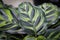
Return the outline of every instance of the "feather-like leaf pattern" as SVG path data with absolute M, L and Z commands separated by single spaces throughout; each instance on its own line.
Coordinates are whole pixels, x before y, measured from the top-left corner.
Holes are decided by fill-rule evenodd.
M 0 32 L 2 30 L 6 30 L 14 28 L 17 26 L 18 26 L 15 20 L 13 19 L 15 19 L 12 14 L 11 12 L 12 11 L 8 9 L 3 7 L 4 8 L 0 7 Z M 2 4 L 2 6 L 3 6 L 3 5 Z M 14 21 L 15 21 L 15 22 L 14 23 Z
M 58 28 L 52 29 L 48 29 L 45 34 L 45 37 L 48 39 L 53 39 L 58 40 L 60 37 L 60 26 L 56 27 Z
M 44 28 L 43 23 L 44 25 L 45 19 L 43 12 L 42 13 L 41 9 L 39 9 L 35 7 L 33 7 L 30 3 L 26 2 L 28 3 L 25 2 L 23 4 L 22 2 L 19 6 L 20 18 L 20 20 L 22 28 L 29 29 L 29 30 L 33 30 L 35 33 L 40 29 Z
M 60 25 L 59 24 L 60 24 L 60 22 L 58 22 L 56 23 L 57 20 L 58 20 L 58 17 L 59 15 L 58 15 L 58 10 L 56 6 L 50 3 L 45 3 L 37 7 L 36 6 L 32 6 L 29 2 L 24 2 L 24 3 L 22 3 L 19 5 L 18 9 L 16 10 L 17 9 L 10 8 L 0 2 L 0 31 L 2 31 L 4 35 L 5 35 L 4 38 L 6 38 L 7 35 L 4 34 L 6 32 L 10 33 L 11 34 L 19 33 L 19 34 L 29 34 L 29 36 L 27 36 L 23 40 L 59 40 L 60 37 Z M 51 28 L 48 29 L 48 27 L 47 26 L 53 25 L 53 26 L 51 26 Z M 0 34 L 1 36 L 0 36 L 0 40 L 3 40 L 1 39 L 3 36 Z M 15 37 L 13 37 L 16 38 L 16 40 L 19 40 L 18 38 Z M 11 40 L 11 39 L 7 39 L 7 40 Z M 56 23 L 56 25 L 53 25 L 54 24 Z M 43 36 L 40 36 L 42 34 Z M 9 35 L 9 38 L 10 38 L 10 35 Z M 59 27 L 57 27 L 59 25 Z M 54 27 L 56 27 L 55 29 Z M 31 35 L 33 35 L 31 36 Z M 48 24 L 48 25 L 47 25 Z M 1 33 L 1 32 L 0 32 Z M 34 37 L 35 36 L 35 37 Z
M 58 10 L 57 6 L 54 5 L 50 3 L 45 3 L 41 5 L 38 7 L 42 9 L 41 10 L 45 13 L 46 18 L 48 22 L 48 24 L 55 24 L 58 19 Z

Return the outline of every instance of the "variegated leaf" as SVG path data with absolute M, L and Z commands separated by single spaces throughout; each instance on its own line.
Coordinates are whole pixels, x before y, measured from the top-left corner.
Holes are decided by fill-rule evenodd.
M 53 29 L 49 29 L 46 31 L 45 36 L 47 39 L 56 39 L 56 40 L 60 38 L 60 26 L 56 27 L 58 28 Z
M 58 10 L 57 6 L 54 5 L 50 3 L 45 3 L 39 6 L 40 9 L 41 7 L 41 9 L 45 14 L 48 24 L 55 24 L 57 22 L 58 18 Z
M 34 7 L 29 3 L 27 2 L 23 2 L 25 3 L 21 3 L 19 6 L 20 18 L 20 22 L 22 23 L 20 23 L 22 28 L 28 29 L 31 30 L 33 30 L 36 34 L 39 29 L 40 33 L 42 31 L 46 28 L 43 28 L 47 26 L 44 26 L 45 19 L 45 15 L 44 14 L 41 10 L 41 9 Z
M 19 25 L 16 24 L 16 22 L 13 17 L 13 16 L 10 11 L 10 10 L 5 8 L 1 8 L 0 11 L 0 30 L 5 30 L 13 28 Z

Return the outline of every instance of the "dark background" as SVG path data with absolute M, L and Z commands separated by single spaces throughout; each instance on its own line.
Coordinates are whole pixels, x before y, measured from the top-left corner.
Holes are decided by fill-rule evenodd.
M 60 6 L 60 0 L 33 0 L 35 5 L 37 6 L 43 3 L 51 3 L 57 5 L 59 8 Z

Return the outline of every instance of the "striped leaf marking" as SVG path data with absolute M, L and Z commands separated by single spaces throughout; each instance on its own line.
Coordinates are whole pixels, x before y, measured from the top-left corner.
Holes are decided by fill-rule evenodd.
M 57 19 L 58 19 L 58 11 L 56 10 L 58 10 L 56 6 L 50 3 L 45 3 L 39 6 L 39 9 L 40 7 L 45 14 L 47 19 L 47 20 L 49 23 L 47 24 L 55 24 Z
M 45 18 L 42 11 L 40 11 L 42 10 L 35 7 L 33 7 L 30 3 L 26 2 L 23 3 L 22 2 L 19 6 L 20 18 L 20 20 L 22 28 L 27 28 L 25 29 L 34 30 L 32 31 L 36 32 L 40 29 L 44 27 L 41 26 L 43 26 L 45 19 Z

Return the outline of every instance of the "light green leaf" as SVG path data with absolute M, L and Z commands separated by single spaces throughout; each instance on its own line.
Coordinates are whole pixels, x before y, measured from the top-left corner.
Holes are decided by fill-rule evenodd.
M 37 40 L 35 37 L 31 36 L 27 36 L 22 40 Z
M 58 18 L 58 10 L 57 6 L 54 5 L 50 3 L 45 3 L 39 6 L 39 8 L 41 8 L 44 13 L 45 13 L 48 24 L 55 24 L 57 22 Z
M 43 36 L 39 36 L 38 35 L 37 40 L 45 40 L 47 39 Z
M 34 7 L 29 3 L 27 2 L 23 2 L 25 3 L 21 3 L 19 6 L 20 18 L 20 20 L 22 28 L 28 29 L 34 31 L 36 34 L 38 30 L 43 28 L 42 26 L 45 26 L 43 25 L 45 21 L 45 17 L 44 14 L 41 9 Z M 45 29 L 41 30 L 43 31 Z

